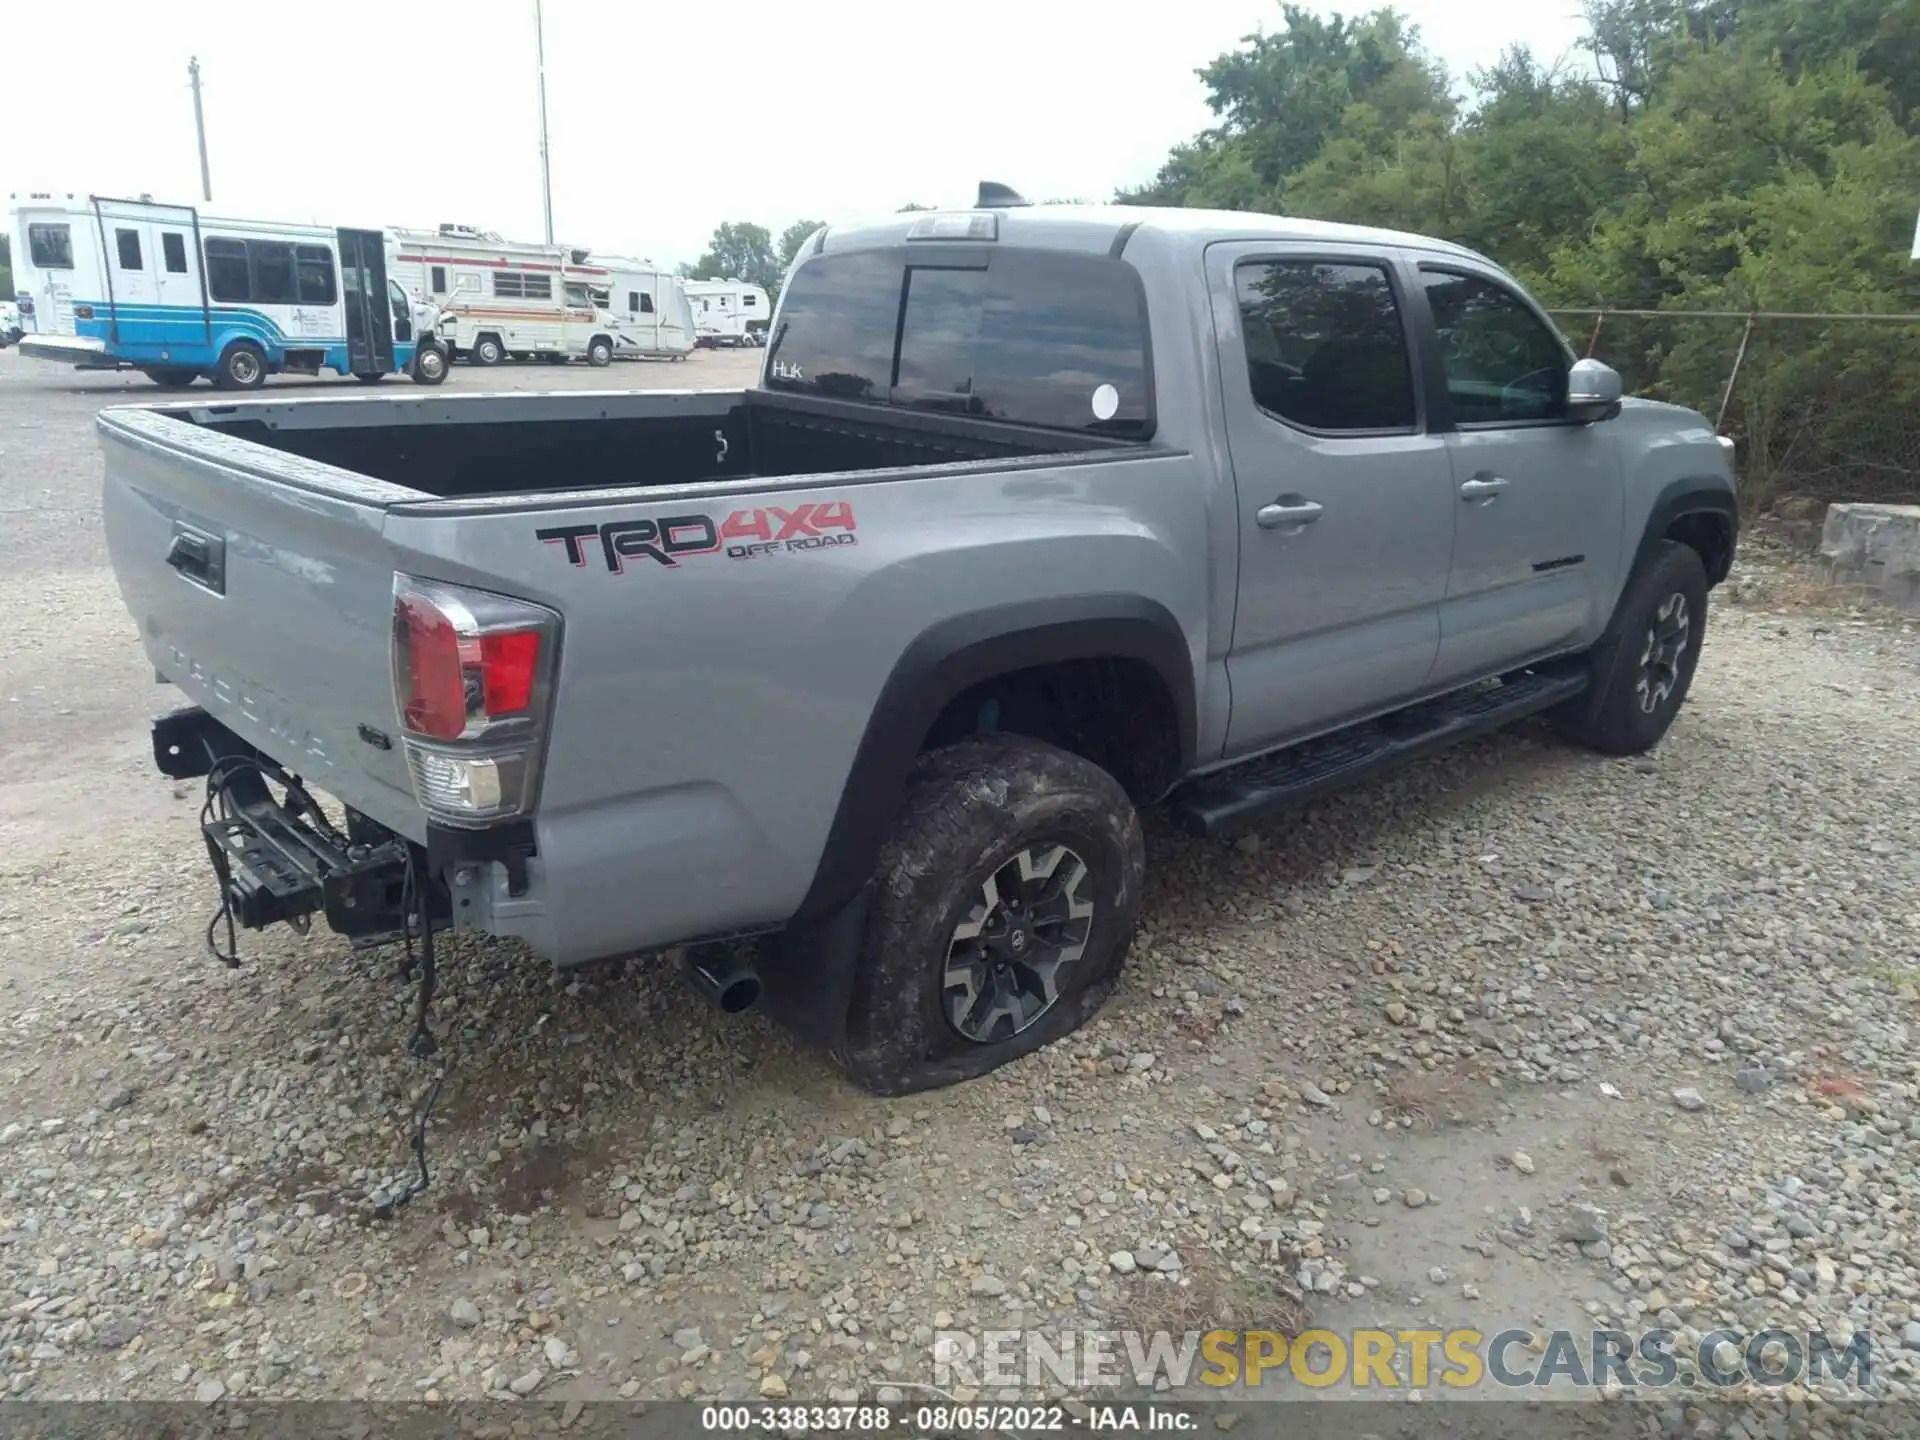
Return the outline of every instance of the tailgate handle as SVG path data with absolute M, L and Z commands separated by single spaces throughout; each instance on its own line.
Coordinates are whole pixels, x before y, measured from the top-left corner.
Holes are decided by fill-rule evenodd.
M 165 562 L 192 582 L 217 594 L 225 594 L 224 553 L 224 539 L 209 535 L 177 522 Z

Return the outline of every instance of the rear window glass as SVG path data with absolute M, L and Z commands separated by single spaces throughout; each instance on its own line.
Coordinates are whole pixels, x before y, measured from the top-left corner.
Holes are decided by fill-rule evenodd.
M 45 269 L 74 269 L 70 230 L 67 224 L 33 223 L 27 226 L 30 260 L 35 267 Z
M 770 387 L 888 403 L 1051 428 L 1140 439 L 1152 434 L 1146 322 L 1139 288 L 1130 267 L 1105 257 L 1019 250 L 994 251 L 983 269 L 914 264 L 911 250 L 862 252 L 810 259 L 797 270 L 780 313 L 780 330 L 767 372 Z

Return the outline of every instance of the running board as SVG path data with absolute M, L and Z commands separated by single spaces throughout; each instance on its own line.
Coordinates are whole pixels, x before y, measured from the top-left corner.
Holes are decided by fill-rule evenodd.
M 1175 792 L 1169 803 L 1176 822 L 1191 834 L 1209 838 L 1228 836 L 1275 812 L 1301 808 L 1329 793 L 1475 737 L 1484 735 L 1578 695 L 1589 683 L 1584 667 L 1518 672 L 1495 684 L 1460 692 L 1391 713 L 1380 719 L 1253 759 L 1241 765 L 1197 779 Z

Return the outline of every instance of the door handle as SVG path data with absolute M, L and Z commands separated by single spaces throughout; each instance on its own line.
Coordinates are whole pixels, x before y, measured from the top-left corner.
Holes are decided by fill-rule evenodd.
M 1462 484 L 1459 489 L 1460 496 L 1465 501 L 1491 500 L 1507 488 L 1508 482 L 1500 477 L 1488 475 L 1471 479 Z
M 188 580 L 217 594 L 225 594 L 224 539 L 204 534 L 182 524 L 176 524 L 165 562 Z
M 1317 502 L 1296 497 L 1283 497 L 1275 502 L 1259 508 L 1256 512 L 1256 522 L 1260 527 L 1271 529 L 1286 526 L 1302 526 L 1316 521 L 1323 514 L 1323 506 Z

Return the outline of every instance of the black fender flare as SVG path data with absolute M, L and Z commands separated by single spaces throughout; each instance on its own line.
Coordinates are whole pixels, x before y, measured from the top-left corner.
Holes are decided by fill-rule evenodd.
M 1179 775 L 1192 768 L 1197 740 L 1196 686 L 1190 649 L 1179 623 L 1166 607 L 1142 596 L 1115 593 L 998 606 L 941 621 L 920 634 L 901 654 L 875 703 L 843 789 L 812 884 L 788 925 L 801 928 L 827 920 L 853 899 L 871 877 L 879 850 L 897 815 L 906 784 L 926 736 L 949 703 L 977 684 L 1010 672 L 1063 661 L 1114 658 L 1143 661 L 1156 671 L 1172 695 L 1179 728 Z
M 1622 580 L 1638 572 L 1677 521 L 1693 515 L 1709 515 L 1725 527 L 1725 548 L 1717 562 L 1709 557 L 1708 580 L 1711 587 L 1726 579 L 1739 533 L 1739 509 L 1735 494 L 1718 478 L 1686 477 L 1669 482 L 1654 499 L 1630 567 L 1623 575 Z

